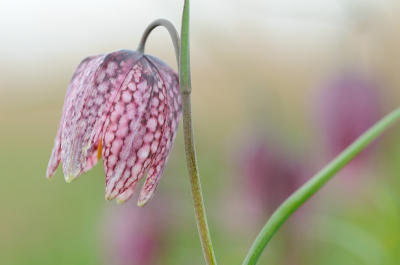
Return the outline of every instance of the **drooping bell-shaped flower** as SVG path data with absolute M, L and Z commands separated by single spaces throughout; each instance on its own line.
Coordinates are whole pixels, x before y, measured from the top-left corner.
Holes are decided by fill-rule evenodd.
M 181 99 L 178 73 L 159 59 L 136 51 L 126 50 L 121 50 L 108 54 L 89 57 L 83 60 L 77 68 L 68 87 L 59 127 L 54 146 L 47 170 L 47 177 L 51 178 L 61 160 L 63 164 L 63 170 L 66 180 L 70 182 L 95 165 L 102 156 L 106 175 L 106 199 L 110 200 L 118 196 L 117 201 L 122 202 L 128 200 L 132 195 L 138 182 L 148 170 L 148 175 L 140 193 L 138 205 L 142 206 L 150 200 L 159 182 L 175 138 L 181 115 Z

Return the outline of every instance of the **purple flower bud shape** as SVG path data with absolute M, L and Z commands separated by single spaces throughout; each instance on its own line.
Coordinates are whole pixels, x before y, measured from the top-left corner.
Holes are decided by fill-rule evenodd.
M 152 197 L 162 174 L 175 138 L 181 115 L 181 99 L 178 73 L 159 59 L 136 51 L 121 50 L 108 54 L 89 57 L 83 60 L 76 69 L 67 90 L 61 120 L 47 171 L 47 177 L 51 178 L 61 160 L 63 164 L 63 170 L 66 180 L 70 182 L 95 165 L 102 156 L 106 175 L 106 199 L 110 200 L 118 196 L 118 201 L 123 202 L 130 198 L 137 183 L 148 169 L 148 175 L 140 193 L 138 205 L 142 206 L 148 202 Z
M 288 149 L 282 148 L 282 143 L 273 140 L 258 133 L 246 136 L 242 144 L 240 162 L 240 171 L 247 183 L 249 192 L 247 194 L 246 199 L 250 199 L 252 209 L 257 204 L 258 212 L 254 217 L 262 217 L 264 223 L 266 216 L 272 214 L 279 206 L 285 200 L 306 182 L 307 172 L 307 165 L 303 163 Z M 281 254 L 283 255 L 282 264 L 296 264 L 301 252 L 303 246 L 298 243 L 304 244 L 304 231 L 308 231 L 310 223 L 308 217 L 309 206 L 302 206 L 290 219 L 283 229 L 284 241 L 285 248 Z M 249 229 L 247 224 L 246 229 Z
M 275 209 L 298 188 L 304 183 L 304 173 L 300 164 L 297 164 L 281 150 L 275 147 L 274 144 L 269 145 L 263 139 L 255 137 L 253 139 L 246 141 L 246 147 L 241 150 L 243 151 L 240 164 L 242 173 L 248 181 L 252 196 L 259 201 L 270 211 Z
M 325 85 L 320 102 L 320 118 L 324 134 L 331 154 L 336 156 L 347 147 L 358 137 L 380 119 L 380 98 L 379 87 L 375 81 L 366 76 L 352 72 L 345 72 L 330 81 Z

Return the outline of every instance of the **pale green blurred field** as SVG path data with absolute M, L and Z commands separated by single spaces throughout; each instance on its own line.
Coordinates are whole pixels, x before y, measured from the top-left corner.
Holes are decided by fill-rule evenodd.
M 385 83 L 383 90 L 385 114 L 400 104 L 399 53 L 400 5 L 386 0 L 382 6 L 391 10 L 393 21 L 374 24 L 370 39 L 347 31 L 342 19 L 338 22 L 321 19 L 325 14 L 296 16 L 262 15 L 269 9 L 247 9 L 241 12 L 244 2 L 232 4 L 236 11 L 230 9 L 227 26 L 224 22 L 213 28 L 204 18 L 207 13 L 207 4 L 193 3 L 192 54 L 193 110 L 194 126 L 200 172 L 209 224 L 217 258 L 219 264 L 241 264 L 255 237 L 266 219 L 246 214 L 246 194 L 233 159 L 236 154 L 241 152 L 239 143 L 247 131 L 258 130 L 271 136 L 307 164 L 309 177 L 328 162 L 324 157 L 319 125 L 315 121 L 315 97 L 320 79 L 334 72 L 349 60 L 358 67 L 376 71 Z M 0 81 L 0 265 L 39 264 L 104 264 L 104 247 L 108 247 L 104 233 L 107 210 L 122 207 L 104 199 L 104 173 L 102 162 L 74 183 L 66 184 L 60 168 L 51 182 L 44 177 L 61 113 L 64 95 L 70 76 L 80 60 L 89 55 L 108 52 L 122 48 L 135 48 L 141 34 L 118 37 L 124 29 L 140 32 L 148 22 L 165 14 L 177 25 L 181 16 L 164 2 L 162 7 L 141 24 L 126 24 L 131 14 L 126 12 L 101 33 L 93 33 L 98 17 L 94 16 L 91 23 L 74 23 L 84 28 L 78 33 L 85 37 L 85 27 L 94 34 L 84 38 L 81 45 L 66 21 L 61 32 L 49 30 L 38 37 L 44 43 L 26 42 L 29 55 L 18 46 L 12 49 L 13 41 L 29 40 L 29 36 L 14 34 L 15 39 L 0 39 L 7 49 L 1 52 Z M 346 193 L 343 189 L 345 174 L 340 174 L 307 203 L 307 224 L 293 240 L 287 225 L 277 233 L 258 264 L 287 264 L 287 240 L 294 242 L 292 264 L 321 264 L 325 265 L 350 264 L 400 264 L 400 125 L 395 125 L 377 142 L 372 162 L 358 172 L 356 189 Z M 166 170 L 156 193 L 149 206 L 157 200 L 168 198 L 163 218 L 172 222 L 165 233 L 157 264 L 204 264 L 195 222 L 184 155 L 183 136 L 180 128 Z M 175 67 L 173 49 L 166 32 L 157 29 L 150 39 L 147 50 Z M 49 40 L 63 37 L 66 44 L 51 48 L 48 53 L 43 53 Z M 110 15 L 116 16 L 118 10 L 125 7 L 103 2 L 101 8 L 111 8 Z M 135 207 L 136 197 L 130 203 L 139 215 L 142 209 Z M 49 4 L 41 1 L 35 9 L 45 8 Z M 170 1 L 174 7 L 180 8 L 180 3 Z M 119 25 L 117 31 L 112 31 L 112 25 Z M 155 8 L 160 1 L 151 1 Z M 218 22 L 218 16 L 209 15 Z M 140 18 L 131 18 L 136 23 Z M 257 1 L 250 1 L 257 7 Z

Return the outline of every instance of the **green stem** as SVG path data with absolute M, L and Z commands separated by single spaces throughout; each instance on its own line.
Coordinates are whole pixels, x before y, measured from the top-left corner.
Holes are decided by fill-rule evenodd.
M 183 12 L 181 34 L 181 49 L 179 66 L 180 82 L 180 86 L 182 97 L 183 119 L 184 138 L 187 164 L 192 194 L 194 205 L 195 215 L 201 243 L 205 259 L 207 265 L 212 265 L 216 264 L 215 256 L 213 250 L 207 222 L 205 210 L 202 196 L 201 187 L 195 151 L 194 137 L 193 130 L 191 110 L 191 102 L 190 98 L 191 90 L 190 59 L 189 36 L 189 0 L 185 0 Z
M 321 170 L 312 178 L 281 204 L 281 205 L 272 215 L 260 232 L 253 244 L 242 265 L 255 264 L 270 240 L 275 233 L 290 216 L 314 194 L 332 177 L 347 164 L 392 124 L 400 118 L 400 108 L 397 108 L 379 121 L 358 138 L 332 161 Z

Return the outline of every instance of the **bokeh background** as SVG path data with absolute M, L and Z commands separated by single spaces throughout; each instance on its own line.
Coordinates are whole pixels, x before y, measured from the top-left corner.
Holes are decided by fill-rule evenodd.
M 400 105 L 400 3 L 395 0 L 300 0 L 236 0 L 206 1 L 191 2 L 191 40 L 194 128 L 205 203 L 217 259 L 220 264 L 241 264 L 255 237 L 271 213 L 283 200 L 327 163 L 361 133 L 385 114 Z M 146 26 L 157 18 L 168 18 L 179 29 L 183 1 L 161 0 L 77 1 L 24 0 L 10 1 L 0 0 L 0 264 L 114 264 L 204 264 L 194 216 L 185 162 L 182 132 L 180 128 L 162 180 L 152 201 L 142 209 L 136 206 L 137 196 L 122 206 L 104 200 L 104 171 L 101 163 L 73 184 L 66 184 L 60 169 L 50 182 L 44 176 L 60 118 L 65 91 L 75 67 L 84 57 L 125 48 L 135 49 Z M 259 264 L 371 264 L 400 264 L 400 125 L 395 125 L 304 205 L 278 232 L 260 259 Z M 176 69 L 172 44 L 165 29 L 155 29 L 148 42 L 145 52 L 158 56 Z

